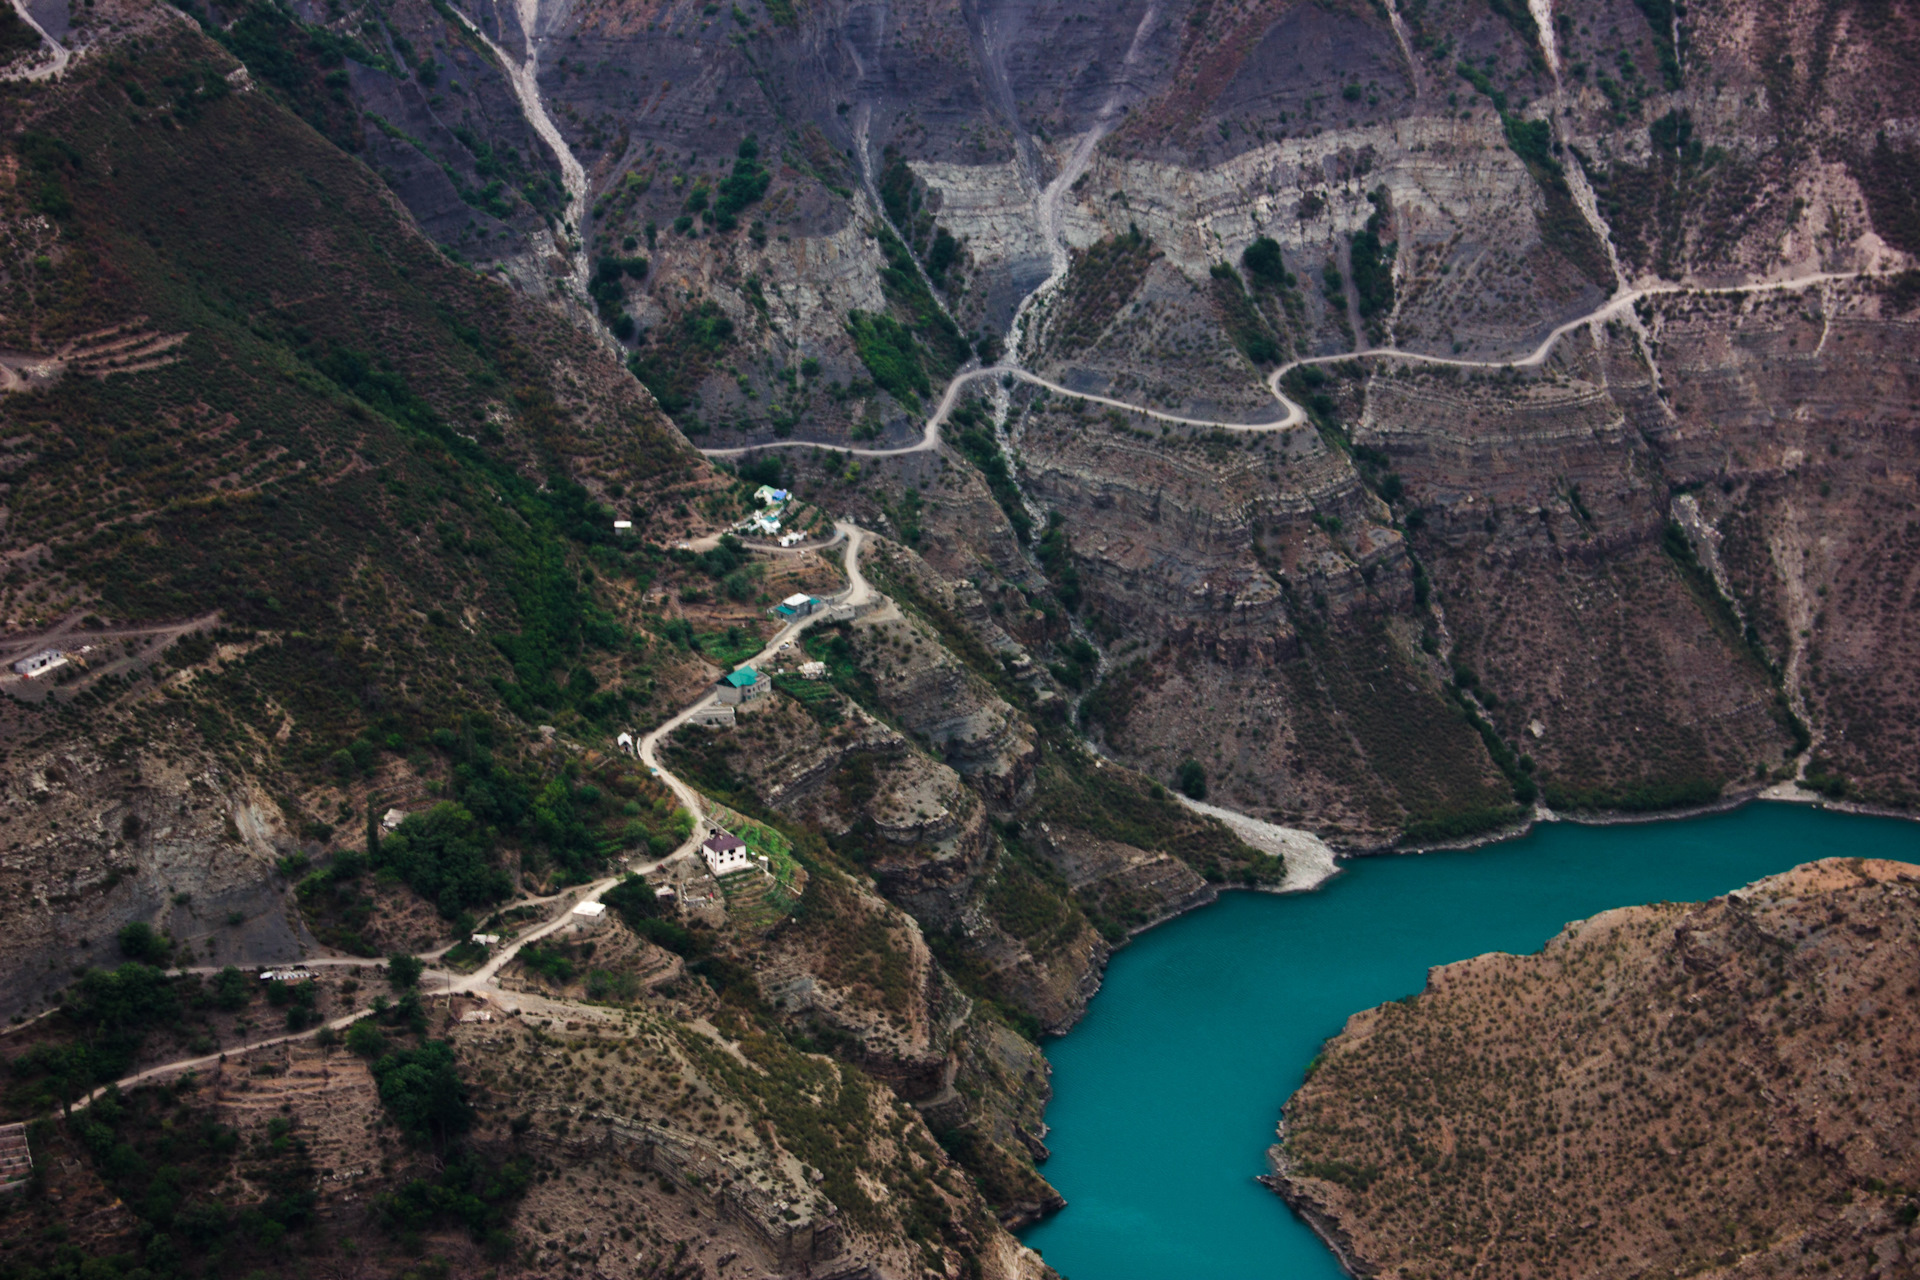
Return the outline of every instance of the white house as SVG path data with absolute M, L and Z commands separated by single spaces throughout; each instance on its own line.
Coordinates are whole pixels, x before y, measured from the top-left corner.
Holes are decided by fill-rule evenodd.
M 741 840 L 726 832 L 716 829 L 702 846 L 702 855 L 712 875 L 717 877 L 752 869 L 758 864 Z
M 409 815 L 404 811 L 397 808 L 391 808 L 382 816 L 381 825 L 383 829 L 390 832 L 396 830 Z
M 804 540 L 806 535 L 802 531 L 794 530 L 780 536 L 777 543 L 782 547 L 791 547 Z
M 68 664 L 68 660 L 64 652 L 56 648 L 47 648 L 12 663 L 12 670 L 24 678 L 33 679 Z
M 827 665 L 821 661 L 810 661 L 800 664 L 798 671 L 799 675 L 804 679 L 816 681 L 827 679 Z
M 597 929 L 603 923 L 606 910 L 606 904 L 596 901 L 578 903 L 570 912 L 570 921 L 573 928 L 580 931 Z
M 789 491 L 782 489 L 778 489 L 768 485 L 762 485 L 755 492 L 754 496 L 757 502 L 764 506 L 772 506 L 776 507 L 788 501 L 790 496 Z
M 624 753 L 631 755 L 636 753 L 633 736 L 627 732 L 622 732 L 616 739 L 616 746 Z
M 500 935 L 481 933 L 475 933 L 471 935 L 471 943 L 484 947 L 491 947 L 498 944 L 500 940 Z

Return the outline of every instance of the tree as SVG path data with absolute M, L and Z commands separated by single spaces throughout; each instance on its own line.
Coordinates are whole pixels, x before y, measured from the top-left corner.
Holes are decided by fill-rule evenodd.
M 446 1140 L 469 1127 L 472 1117 L 451 1048 L 445 1041 L 429 1041 L 416 1050 L 394 1052 L 377 1059 L 371 1067 L 382 1102 L 405 1133 L 417 1140 Z
M 370 1060 L 379 1058 L 387 1049 L 387 1039 L 371 1019 L 364 1018 L 353 1023 L 346 1032 L 345 1043 L 350 1052 Z
M 253 981 L 235 966 L 228 965 L 215 976 L 213 983 L 213 1003 L 220 1009 L 231 1012 L 244 1007 L 252 997 Z
M 389 958 L 387 967 L 388 979 L 394 989 L 401 990 L 416 987 L 425 968 L 425 962 L 417 957 L 401 953 L 393 953 Z
M 173 950 L 171 942 L 146 922 L 136 921 L 128 924 L 118 931 L 117 940 L 121 953 L 128 958 L 143 964 L 164 965 Z
M 511 879 L 492 863 L 492 835 L 466 807 L 445 801 L 423 814 L 409 815 L 392 835 L 379 843 L 373 857 L 374 866 L 391 870 L 450 920 L 469 908 L 502 900 L 512 891 Z
M 1203 800 L 1207 793 L 1206 772 L 1196 760 L 1188 759 L 1180 765 L 1176 775 L 1176 784 L 1179 790 L 1190 798 L 1197 800 Z
M 643 920 L 659 917 L 664 912 L 652 887 L 641 876 L 631 875 L 603 894 L 603 902 L 621 915 L 629 926 L 639 932 Z

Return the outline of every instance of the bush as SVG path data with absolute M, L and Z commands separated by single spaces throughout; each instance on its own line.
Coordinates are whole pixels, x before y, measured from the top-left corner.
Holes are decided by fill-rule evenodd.
M 630 927 L 639 932 L 643 922 L 661 916 L 663 909 L 652 887 L 641 877 L 634 874 L 604 893 L 602 900 L 608 907 L 618 912 Z
M 1182 793 L 1195 800 L 1203 800 L 1207 793 L 1207 785 L 1205 769 L 1196 760 L 1188 759 L 1181 764 L 1176 774 L 1176 786 Z
M 245 1006 L 251 1000 L 254 984 L 254 980 L 237 968 L 230 965 L 223 968 L 214 978 L 212 999 L 216 1007 L 225 1011 L 235 1011 Z
M 370 1059 L 376 1059 L 386 1052 L 388 1043 L 385 1035 L 372 1020 L 364 1018 L 350 1025 L 345 1036 L 345 1045 L 351 1053 Z
M 527 945 L 518 954 L 518 958 L 528 970 L 543 975 L 557 984 L 564 985 L 573 979 L 575 970 L 572 960 L 559 950 Z
M 920 397 L 930 395 L 930 382 L 922 361 L 921 349 L 908 329 L 887 315 L 871 314 L 856 309 L 850 312 L 846 327 L 854 342 L 857 353 L 872 375 L 874 382 L 904 404 L 917 408 Z
M 388 960 L 387 971 L 389 983 L 395 990 L 403 990 L 416 987 L 425 968 L 425 962 L 414 956 L 395 952 Z
M 172 943 L 148 923 L 136 921 L 121 928 L 116 936 L 120 952 L 127 958 L 143 964 L 164 965 L 172 953 Z
M 1255 282 L 1273 287 L 1289 287 L 1295 282 L 1285 266 L 1280 247 L 1276 241 L 1269 237 L 1260 237 L 1251 243 L 1242 255 L 1242 266 Z

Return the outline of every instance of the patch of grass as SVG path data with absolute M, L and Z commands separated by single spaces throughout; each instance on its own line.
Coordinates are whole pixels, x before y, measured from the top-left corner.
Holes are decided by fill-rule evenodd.
M 930 394 L 930 381 L 926 367 L 925 350 L 915 339 L 911 330 L 888 315 L 869 313 L 856 309 L 849 313 L 846 325 L 857 354 L 872 376 L 874 383 L 911 409 L 917 411 L 922 398 Z

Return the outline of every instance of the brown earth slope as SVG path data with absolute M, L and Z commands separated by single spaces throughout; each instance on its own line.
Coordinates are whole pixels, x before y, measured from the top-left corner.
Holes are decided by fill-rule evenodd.
M 1920 949 L 1920 868 L 1894 862 L 1828 859 L 1701 904 L 1659 904 L 1613 911 L 1571 926 L 1535 956 L 1490 955 L 1436 969 L 1422 994 L 1353 1016 L 1288 1105 L 1269 1181 L 1338 1248 L 1355 1274 L 1406 1278 L 1481 1275 L 1508 1277 L 1912 1275 L 1920 1252 L 1920 1153 L 1912 1140 L 1920 1121 L 1916 957 Z

